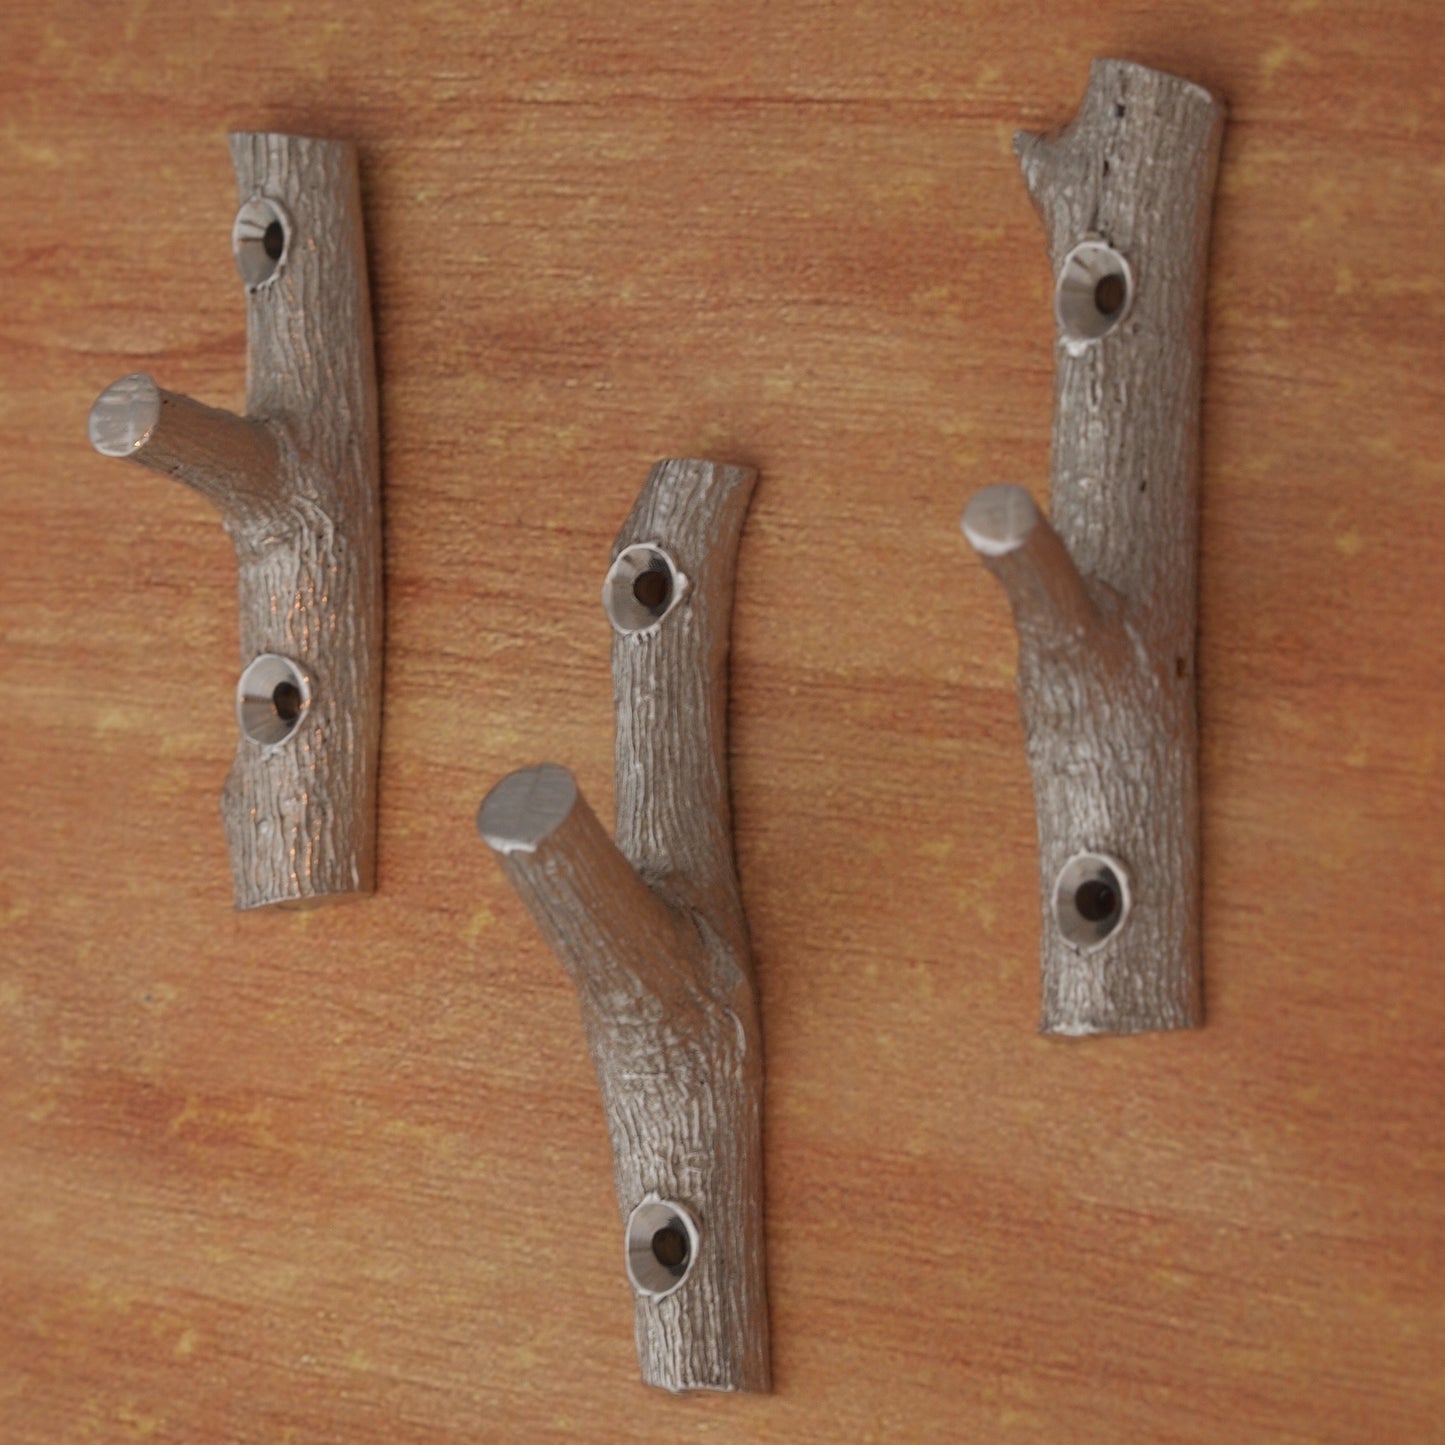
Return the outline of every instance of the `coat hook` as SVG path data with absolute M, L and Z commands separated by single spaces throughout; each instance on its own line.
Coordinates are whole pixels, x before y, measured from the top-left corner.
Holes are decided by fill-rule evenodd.
M 374 879 L 376 774 L 380 724 L 382 584 L 378 410 L 356 151 L 349 143 L 265 133 L 240 133 L 229 137 L 240 202 L 231 244 L 247 297 L 247 417 L 238 417 L 160 388 L 145 374 L 124 376 L 101 393 L 89 413 L 90 441 L 104 455 L 129 459 L 194 487 L 218 508 L 237 555 L 242 668 L 237 686 L 238 751 L 221 799 L 238 909 L 311 902 L 371 891 Z
M 623 1223 L 622 1258 L 635 1295 L 636 1338 L 643 1380 L 666 1389 L 768 1390 L 769 1381 L 761 1167 L 762 1053 L 746 923 L 734 864 L 726 751 L 727 663 L 736 551 L 756 472 L 699 460 L 668 460 L 655 465 L 616 543 L 602 598 L 611 625 L 616 731 L 616 844 L 609 838 L 566 769 L 549 763 L 512 773 L 491 789 L 478 814 L 478 829 L 576 986 L 612 1141 L 616 1190 Z
M 1019 640 L 1018 687 L 1038 816 L 1042 906 L 1043 1032 L 1078 1035 L 1192 1027 L 1202 1022 L 1195 677 L 1200 389 L 1208 231 L 1225 107 L 1215 96 L 1191 82 L 1132 63 L 1098 60 L 1076 120 L 1054 135 L 1015 137 L 1025 181 L 1045 225 L 1053 270 L 1057 346 L 1050 519 L 1019 486 L 991 486 L 974 495 L 962 517 L 963 532 L 1010 597 Z

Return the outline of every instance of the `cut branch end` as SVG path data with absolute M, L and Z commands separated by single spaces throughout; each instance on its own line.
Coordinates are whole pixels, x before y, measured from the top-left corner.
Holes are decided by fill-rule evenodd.
M 964 535 L 1009 595 L 1019 633 L 1029 635 L 1045 646 L 1070 645 L 1097 626 L 1101 616 L 1088 586 L 1061 539 L 1024 489 L 1001 484 L 983 489 L 970 502 L 961 520 Z
M 88 426 L 91 444 L 104 455 L 133 460 L 163 475 L 172 476 L 203 494 L 220 510 L 228 524 L 267 514 L 284 498 L 276 437 L 265 424 L 201 404 L 183 395 L 163 390 L 148 375 L 137 373 L 119 379 L 104 390 L 91 407 Z
M 146 445 L 160 420 L 161 392 L 149 375 L 135 373 L 120 378 L 102 391 L 91 407 L 88 420 L 89 438 L 93 447 L 102 454 L 113 457 L 129 457 Z
M 488 846 L 499 853 L 532 852 L 570 816 L 579 796 L 575 778 L 565 767 L 548 763 L 515 771 L 495 785 L 482 802 L 477 815 L 477 829 Z
M 980 490 L 970 501 L 961 518 L 962 532 L 975 550 L 984 557 L 1004 556 L 1023 547 L 1042 518 L 1030 494 L 1017 485 L 993 485 Z

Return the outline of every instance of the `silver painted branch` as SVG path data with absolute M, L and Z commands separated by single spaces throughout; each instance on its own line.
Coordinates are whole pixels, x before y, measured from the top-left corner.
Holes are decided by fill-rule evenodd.
M 172 476 L 201 493 L 220 510 L 228 527 L 260 518 L 282 501 L 277 440 L 265 423 L 238 417 L 159 388 L 148 375 L 134 374 L 116 381 L 101 394 L 91 410 L 90 429 L 92 444 L 105 455 L 128 458 L 162 474 Z
M 380 724 L 382 594 L 377 407 L 369 301 L 355 149 L 340 142 L 258 133 L 230 137 L 240 203 L 232 242 L 248 299 L 247 413 L 243 419 L 162 390 L 146 376 L 127 376 L 103 392 L 91 412 L 91 437 L 98 450 L 174 476 L 206 495 L 220 510 L 238 557 L 242 673 L 236 696 L 241 735 L 222 801 L 238 908 L 307 903 L 372 890 L 374 875 L 376 774 Z
M 966 537 L 1009 596 L 1019 633 L 1040 648 L 1115 647 L 1119 629 L 1109 626 L 1112 607 L 1101 607 L 1090 593 L 1088 581 L 1079 573 L 1061 539 L 1023 488 L 1003 485 L 984 488 L 972 498 L 961 521 Z
M 751 471 L 696 461 L 668 461 L 655 467 L 616 544 L 603 598 L 614 628 L 613 663 L 617 717 L 617 844 L 610 841 L 564 769 L 550 764 L 509 775 L 490 792 L 479 813 L 478 827 L 575 983 L 612 1140 L 616 1186 L 635 1298 L 638 1353 L 644 1382 L 668 1389 L 766 1390 L 769 1386 L 761 1163 L 762 1053 L 748 939 L 733 857 L 726 756 L 727 656 L 737 542 L 756 476 Z
M 964 531 L 1010 595 L 1019 632 L 1019 689 L 1038 815 L 1042 910 L 1043 1031 L 1068 1034 L 1117 1033 L 1196 1026 L 1201 1022 L 1197 762 L 1195 683 L 1200 380 L 1210 206 L 1223 123 L 1223 105 L 1198 85 L 1133 63 L 1095 61 L 1079 116 L 1061 132 L 1015 140 L 1026 184 L 1044 220 L 1054 274 L 1058 335 L 1050 526 L 1019 488 L 986 488 L 965 512 Z

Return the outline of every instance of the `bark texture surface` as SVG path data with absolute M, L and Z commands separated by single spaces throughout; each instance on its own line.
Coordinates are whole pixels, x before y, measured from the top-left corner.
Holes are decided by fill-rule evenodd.
M 696 1261 L 680 1287 L 662 1298 L 636 1293 L 636 1336 L 643 1381 L 671 1390 L 709 1389 L 763 1391 L 769 1388 L 761 1155 L 762 1063 L 760 1028 L 745 921 L 733 855 L 727 763 L 727 662 L 737 546 L 756 473 L 703 461 L 674 459 L 655 466 L 614 547 L 614 564 L 630 548 L 645 547 L 671 560 L 678 597 L 654 625 L 614 632 L 612 657 L 616 712 L 617 842 L 610 840 L 564 770 L 549 764 L 505 778 L 483 804 L 478 826 L 576 986 L 612 1141 L 617 1198 L 623 1223 L 652 1196 L 684 1205 L 701 1227 Z
M 266 133 L 239 133 L 230 139 L 240 204 L 261 203 L 256 233 L 237 241 L 268 276 L 247 286 L 247 420 L 154 388 L 153 425 L 142 426 L 126 456 L 193 486 L 219 507 L 239 563 L 240 667 L 269 652 L 289 659 L 306 678 L 309 700 L 284 741 L 261 745 L 242 733 L 221 800 L 238 908 L 303 903 L 370 891 L 374 880 L 376 784 L 381 698 L 382 577 L 378 419 L 370 309 L 355 148 L 348 143 Z M 264 233 L 268 214 L 279 229 Z
M 1202 1021 L 1195 655 L 1197 607 L 1199 412 L 1209 221 L 1224 113 L 1221 101 L 1191 82 L 1125 61 L 1095 61 L 1080 113 L 1063 131 L 1043 136 L 1020 134 L 1015 144 L 1027 186 L 1044 222 L 1056 284 L 1075 246 L 1101 241 L 1123 257 L 1132 275 L 1127 307 L 1111 331 L 1090 341 L 1059 316 L 1051 478 L 1051 519 L 979 548 L 1011 595 L 1019 634 L 1018 686 L 1038 816 L 1042 942 L 1042 1030 L 1062 1034 L 1119 1033 L 1196 1026 Z M 1087 952 L 1064 936 L 1056 921 L 1055 885 L 1066 862 L 1079 853 L 1111 854 L 1128 868 L 1132 908 L 1114 934 Z

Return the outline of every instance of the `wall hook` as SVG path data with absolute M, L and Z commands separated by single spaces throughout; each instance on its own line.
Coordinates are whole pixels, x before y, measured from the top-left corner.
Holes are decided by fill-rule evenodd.
M 382 577 L 378 416 L 371 320 L 355 147 L 347 143 L 266 133 L 240 133 L 229 137 L 240 202 L 231 241 L 247 297 L 247 416 L 241 418 L 160 388 L 146 374 L 127 375 L 107 388 L 92 406 L 88 428 L 95 449 L 174 477 L 203 494 L 219 509 L 238 561 L 242 669 L 235 694 L 240 743 L 221 801 L 238 909 L 310 902 L 371 891 L 374 879 L 376 774 L 380 724 Z
M 1014 142 L 1026 183 L 1045 224 L 1053 270 L 1057 334 L 1050 519 L 1045 520 L 1023 488 L 997 485 L 975 494 L 962 518 L 963 532 L 1009 595 L 1019 638 L 1018 688 L 1038 816 L 1042 906 L 1042 1030 L 1077 1035 L 1198 1026 L 1201 1021 L 1199 854 L 1195 680 L 1200 380 L 1208 231 L 1225 107 L 1201 86 L 1133 63 L 1098 60 L 1076 120 L 1051 136 L 1019 135 Z
M 623 1221 L 622 1260 L 634 1290 L 636 1338 L 643 1380 L 666 1389 L 768 1390 L 769 1374 L 761 1170 L 762 1053 L 746 925 L 734 863 L 726 751 L 727 661 L 737 545 L 756 473 L 696 459 L 657 463 L 615 544 L 602 598 L 611 625 L 615 708 L 617 842 L 610 840 L 566 769 L 549 763 L 510 774 L 495 786 L 480 806 L 478 829 L 576 985 L 612 1141 L 616 1190 Z

